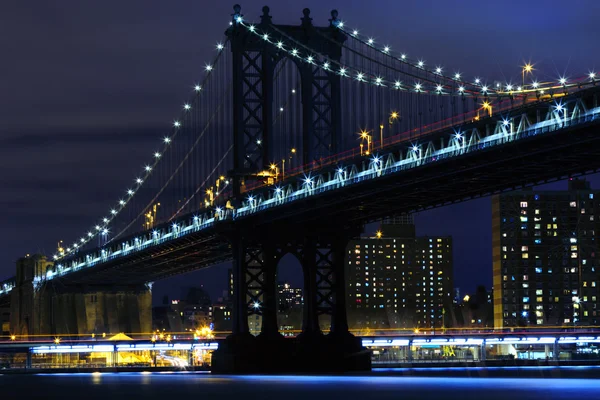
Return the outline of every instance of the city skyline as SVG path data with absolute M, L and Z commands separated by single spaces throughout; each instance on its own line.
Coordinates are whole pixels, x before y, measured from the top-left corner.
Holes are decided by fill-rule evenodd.
M 13 63 L 4 65 L 13 78 L 9 84 L 20 86 L 11 91 L 19 96 L 40 87 L 34 100 L 16 97 L 2 107 L 6 114 L 5 124 L 0 130 L 3 168 L 10 170 L 10 162 L 23 167 L 2 178 L 6 187 L 0 236 L 4 247 L 0 261 L 0 277 L 13 276 L 16 257 L 40 252 L 50 255 L 59 239 L 69 240 L 79 235 L 82 228 L 105 210 L 106 206 L 141 162 L 130 150 L 135 148 L 141 155 L 151 151 L 152 143 L 170 120 L 181 93 L 186 91 L 219 37 L 211 37 L 220 25 L 217 20 L 195 25 L 186 19 L 201 14 L 202 4 L 196 4 L 193 11 L 181 5 L 166 9 L 154 4 L 136 8 L 134 4 L 119 5 L 120 15 L 105 13 L 113 6 L 107 3 L 92 12 L 74 3 L 60 10 L 41 4 L 52 15 L 62 15 L 58 24 L 38 20 L 25 9 L 12 9 L 14 17 L 1 25 L 6 29 L 18 32 L 24 25 L 29 30 L 18 38 L 28 45 L 35 36 L 46 40 L 34 45 L 38 55 L 63 55 L 45 67 L 18 71 Z M 464 16 L 472 26 L 450 31 L 444 27 L 446 5 L 441 3 L 430 11 L 430 18 L 415 25 L 422 10 L 416 6 L 406 5 L 401 16 L 387 12 L 394 7 L 386 4 L 356 13 L 351 3 L 333 2 L 327 6 L 309 1 L 315 23 L 325 24 L 331 8 L 339 8 L 341 19 L 379 38 L 393 38 L 398 32 L 406 34 L 418 29 L 427 29 L 433 36 L 407 41 L 398 38 L 389 44 L 396 49 L 405 49 L 414 56 L 441 63 L 472 76 L 488 70 L 492 77 L 518 79 L 522 62 L 531 60 L 538 68 L 545 64 L 557 64 L 557 75 L 576 73 L 566 68 L 570 65 L 596 67 L 590 55 L 592 37 L 598 28 L 589 17 L 599 5 L 590 1 L 585 12 L 573 9 L 548 11 L 538 24 L 535 20 L 506 34 L 520 35 L 519 41 L 472 34 L 473 30 L 504 25 L 505 17 L 491 13 L 483 25 L 478 18 L 468 18 L 469 13 L 478 14 L 477 3 L 465 4 Z M 488 222 L 479 225 L 476 220 L 489 221 L 489 198 L 417 214 L 418 234 L 451 235 L 456 238 L 456 285 L 470 292 L 480 282 L 490 287 L 491 277 L 487 271 L 491 262 L 485 238 L 492 233 Z M 565 51 L 556 54 L 553 50 L 559 43 L 547 43 L 543 28 L 555 22 L 566 31 L 554 40 L 569 43 Z M 297 23 L 301 15 L 301 9 L 273 5 L 271 13 L 282 23 Z M 475 60 L 463 66 L 461 54 L 484 53 L 491 48 L 497 48 L 499 55 L 488 60 Z M 473 227 L 466 233 L 456 227 L 452 214 L 473 217 Z M 256 19 L 263 4 L 248 2 L 241 5 L 248 18 Z M 23 59 L 23 52 L 16 42 L 6 43 L 13 60 Z M 72 37 L 61 26 L 63 20 L 70 20 L 73 28 L 85 33 Z M 518 4 L 524 15 L 537 12 L 539 3 Z M 476 255 L 467 250 L 470 238 L 480 241 L 482 252 Z M 210 11 L 217 15 L 230 15 L 230 4 L 223 4 Z M 509 41 L 519 55 L 503 56 Z M 62 62 L 67 63 L 80 74 L 65 74 Z M 102 156 L 110 150 L 112 161 L 105 164 Z M 434 37 L 442 31 L 444 35 L 443 47 Z M 124 29 L 133 21 L 141 22 L 136 29 Z M 378 32 L 371 20 L 388 27 Z M 467 37 L 470 45 L 466 50 L 462 44 Z M 36 71 L 37 80 L 29 79 L 32 71 Z M 31 110 L 37 110 L 36 118 L 30 118 Z M 84 96 L 81 87 L 94 95 Z M 154 39 L 152 47 L 144 35 Z M 60 156 L 62 151 L 69 152 L 70 157 Z M 175 64 L 182 70 L 174 75 Z M 403 17 L 401 26 L 393 22 Z M 77 173 L 73 172 L 73 163 L 77 163 Z M 119 93 L 119 102 L 112 93 Z M 105 55 L 99 61 L 97 53 Z

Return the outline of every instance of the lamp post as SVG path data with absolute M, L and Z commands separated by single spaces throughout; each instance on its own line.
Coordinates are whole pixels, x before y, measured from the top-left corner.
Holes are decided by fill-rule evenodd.
M 528 63 L 522 67 L 522 83 L 523 87 L 525 85 L 524 80 L 525 74 L 527 73 L 531 73 L 533 70 L 533 66 L 529 63 Z

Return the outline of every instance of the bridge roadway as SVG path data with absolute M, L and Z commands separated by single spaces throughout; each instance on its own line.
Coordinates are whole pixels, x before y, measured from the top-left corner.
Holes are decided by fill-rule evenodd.
M 386 146 L 377 154 L 369 156 L 344 156 L 301 176 L 288 176 L 276 186 L 262 186 L 245 193 L 246 199 L 234 203 L 235 211 L 223 208 L 209 214 L 185 215 L 174 224 L 166 224 L 138 235 L 120 240 L 108 249 L 96 249 L 56 263 L 54 272 L 48 275 L 48 279 L 59 278 L 62 284 L 95 285 L 135 284 L 150 282 L 216 264 L 231 259 L 231 248 L 226 238 L 228 233 L 243 229 L 260 234 L 277 234 L 278 229 L 294 226 L 318 230 L 326 226 L 342 229 L 367 223 L 392 214 L 422 210 L 515 189 L 597 171 L 600 166 L 600 110 L 598 106 L 599 86 L 553 100 L 530 104 L 454 127 L 433 132 L 415 140 L 411 138 Z

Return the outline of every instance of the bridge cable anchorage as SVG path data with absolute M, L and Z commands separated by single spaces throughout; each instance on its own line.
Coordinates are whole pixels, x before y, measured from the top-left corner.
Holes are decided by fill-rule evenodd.
M 59 260 L 78 251 L 78 249 L 90 243 L 96 237 L 100 238 L 103 233 L 106 234 L 108 226 L 133 199 L 135 195 L 152 173 L 170 147 L 180 131 L 181 125 L 180 118 L 190 111 L 191 107 L 190 103 L 202 92 L 202 88 L 206 82 L 210 79 L 212 70 L 222 57 L 223 51 L 222 51 L 229 42 L 227 37 L 225 42 L 217 44 L 217 54 L 207 66 L 212 66 L 207 69 L 207 73 L 203 79 L 201 84 L 195 84 L 192 99 L 185 102 L 179 118 L 174 121 L 171 135 L 164 137 L 162 149 L 153 153 L 153 160 L 150 164 L 145 164 L 143 168 L 144 174 L 140 177 L 136 178 L 134 189 L 127 189 L 125 198 L 118 199 L 118 207 L 110 209 L 109 216 L 104 218 L 101 222 L 93 227 L 77 241 L 73 245 L 53 256 L 53 260 Z

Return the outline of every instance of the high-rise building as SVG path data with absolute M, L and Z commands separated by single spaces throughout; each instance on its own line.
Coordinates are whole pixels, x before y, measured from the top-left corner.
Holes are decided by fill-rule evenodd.
M 600 214 L 599 192 L 592 190 L 588 182 L 581 180 L 569 180 L 567 191 L 548 191 L 526 190 L 497 195 L 492 198 L 494 313 L 494 325 L 498 328 L 504 327 L 529 326 L 598 325 L 599 320 L 597 307 L 600 296 L 600 278 L 598 274 L 600 251 L 596 239 Z
M 293 308 L 297 308 L 302 309 L 303 303 L 303 296 L 301 288 L 295 288 L 288 282 L 278 282 L 278 308 L 280 312 L 288 310 Z
M 302 328 L 303 310 L 304 301 L 303 300 L 303 292 L 301 288 L 295 288 L 288 282 L 278 282 L 278 293 L 277 297 L 278 301 L 278 325 L 280 330 L 286 335 L 292 335 Z
M 416 237 L 414 224 L 410 221 L 386 221 L 374 237 L 351 241 L 347 249 L 348 253 L 346 268 L 346 274 L 349 302 L 348 310 L 351 328 L 359 329 L 396 328 L 415 328 L 419 327 L 440 328 L 447 325 L 444 312 L 452 307 L 452 237 Z

